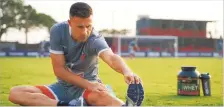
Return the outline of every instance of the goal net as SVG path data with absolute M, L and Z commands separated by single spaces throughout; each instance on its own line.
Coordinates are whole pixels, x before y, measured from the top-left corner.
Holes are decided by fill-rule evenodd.
M 112 50 L 116 53 L 124 57 L 128 57 L 131 54 L 133 54 L 138 57 L 178 57 L 178 38 L 174 36 L 140 36 L 130 37 L 124 36 L 120 36 L 118 37 L 113 37 L 111 45 L 112 45 Z

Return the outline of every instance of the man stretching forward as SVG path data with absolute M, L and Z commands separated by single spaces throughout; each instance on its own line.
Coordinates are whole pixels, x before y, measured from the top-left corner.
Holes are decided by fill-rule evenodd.
M 44 106 L 69 106 L 73 105 L 81 106 L 76 103 L 74 103 L 73 99 L 79 99 L 80 97 L 84 97 L 84 101 L 89 105 L 100 106 L 126 106 L 141 105 L 144 96 L 144 92 L 142 87 L 140 78 L 132 72 L 130 68 L 124 62 L 121 57 L 113 53 L 107 44 L 103 36 L 102 36 L 96 31 L 94 29 L 92 25 L 93 15 L 92 9 L 87 3 L 77 2 L 71 6 L 70 11 L 70 17 L 68 21 L 63 22 L 55 24 L 51 29 L 50 34 L 50 55 L 52 62 L 54 72 L 59 82 L 46 86 L 19 86 L 13 87 L 10 91 L 9 100 L 16 104 L 32 106 L 37 106 L 35 105 Z M 108 91 L 106 87 L 103 85 L 98 77 L 98 56 L 112 68 L 119 73 L 124 74 L 125 82 L 129 85 L 127 93 L 127 99 L 126 104 L 117 98 L 112 96 Z

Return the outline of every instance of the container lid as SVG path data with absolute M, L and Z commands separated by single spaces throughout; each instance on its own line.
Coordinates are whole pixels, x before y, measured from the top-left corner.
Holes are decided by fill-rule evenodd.
M 208 79 L 212 77 L 208 74 L 210 73 L 204 73 L 200 75 L 201 78 Z
M 183 71 L 195 71 L 196 67 L 190 66 L 182 66 L 181 69 Z

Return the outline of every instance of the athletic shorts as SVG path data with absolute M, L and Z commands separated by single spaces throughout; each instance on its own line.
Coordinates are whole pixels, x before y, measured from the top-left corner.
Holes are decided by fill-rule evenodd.
M 82 88 L 80 88 L 76 86 L 71 85 L 67 85 L 60 83 L 53 83 L 55 84 L 48 85 L 38 86 L 34 86 L 41 90 L 43 94 L 44 94 L 50 98 L 53 99 L 60 101 L 70 102 L 71 100 L 81 98 L 79 97 L 84 97 L 85 100 L 88 96 L 90 92 L 91 91 L 86 90 Z M 96 81 L 99 82 L 101 81 Z
M 129 54 L 135 54 L 135 50 L 134 49 L 130 49 L 129 52 Z

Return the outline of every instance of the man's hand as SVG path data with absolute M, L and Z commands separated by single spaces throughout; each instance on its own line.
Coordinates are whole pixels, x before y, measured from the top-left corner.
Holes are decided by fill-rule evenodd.
M 94 82 L 90 83 L 90 84 L 87 88 L 87 90 L 89 90 L 93 92 L 99 92 L 97 93 L 102 92 L 107 92 L 107 88 L 105 87 L 106 86 L 102 84 L 97 82 L 95 82 L 97 83 Z
M 125 82 L 128 84 L 135 84 L 136 83 L 137 84 L 142 83 L 140 77 L 139 77 L 135 74 L 131 72 L 127 72 L 129 73 L 125 73 L 124 76 Z

